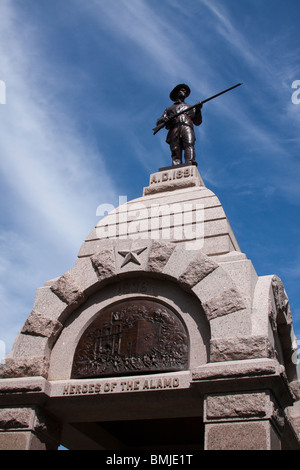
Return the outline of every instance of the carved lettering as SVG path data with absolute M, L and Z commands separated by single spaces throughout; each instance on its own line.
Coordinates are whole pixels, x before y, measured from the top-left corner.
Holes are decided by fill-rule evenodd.
M 130 281 L 120 282 L 118 285 L 116 290 L 117 290 L 116 294 L 119 295 L 124 295 L 132 293 L 145 293 L 143 294 L 149 293 L 149 287 L 146 281 L 134 280 L 135 281 Z
M 163 183 L 167 181 L 170 181 L 178 179 L 187 178 L 194 176 L 193 167 L 185 167 L 187 168 L 183 168 L 175 170 L 171 170 L 159 174 L 155 174 L 151 175 L 150 184 L 150 185 L 155 184 Z
M 181 385 L 178 377 L 163 377 L 153 378 L 145 378 L 141 379 L 125 380 L 120 379 L 119 381 L 106 381 L 101 383 L 97 382 L 93 383 L 76 383 L 64 384 L 62 387 L 62 395 L 91 395 L 116 393 L 155 390 L 164 390 L 177 388 Z

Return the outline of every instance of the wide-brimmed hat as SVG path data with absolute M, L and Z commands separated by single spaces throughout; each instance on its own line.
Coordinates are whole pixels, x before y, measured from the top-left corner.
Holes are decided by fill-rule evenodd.
M 170 94 L 170 98 L 172 101 L 176 101 L 177 97 L 177 94 L 180 89 L 183 88 L 186 90 L 186 97 L 189 96 L 190 92 L 190 89 L 188 85 L 184 84 L 179 84 L 172 90 Z

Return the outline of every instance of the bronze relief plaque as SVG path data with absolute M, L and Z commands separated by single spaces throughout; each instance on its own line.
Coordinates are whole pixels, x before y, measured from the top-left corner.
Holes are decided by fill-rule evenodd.
M 111 307 L 100 313 L 96 320 L 85 330 L 77 346 L 74 357 L 71 378 L 102 377 L 124 375 L 136 375 L 140 373 L 149 373 L 184 370 L 188 369 L 188 336 L 182 323 L 173 311 L 164 305 L 154 301 L 136 300 L 124 301 Z

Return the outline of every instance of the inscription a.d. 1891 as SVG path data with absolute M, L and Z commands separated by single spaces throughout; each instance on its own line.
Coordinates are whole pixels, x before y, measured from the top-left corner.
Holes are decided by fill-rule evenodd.
M 175 313 L 165 306 L 157 302 L 141 299 L 137 300 L 124 301 L 100 313 L 96 320 L 86 329 L 79 342 L 75 352 L 72 371 L 72 378 L 103 377 L 144 373 L 185 370 L 188 366 L 188 338 L 184 326 Z

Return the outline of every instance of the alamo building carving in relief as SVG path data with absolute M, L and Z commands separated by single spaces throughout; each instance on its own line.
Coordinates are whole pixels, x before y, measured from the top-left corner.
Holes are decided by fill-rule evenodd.
M 188 363 L 188 341 L 187 334 L 180 320 L 169 308 L 157 302 L 139 299 L 126 301 L 107 309 L 99 315 L 97 319 L 86 329 L 79 342 L 75 353 L 72 371 L 72 378 L 97 377 L 103 377 L 113 374 L 136 374 L 140 372 L 154 372 L 184 370 Z

